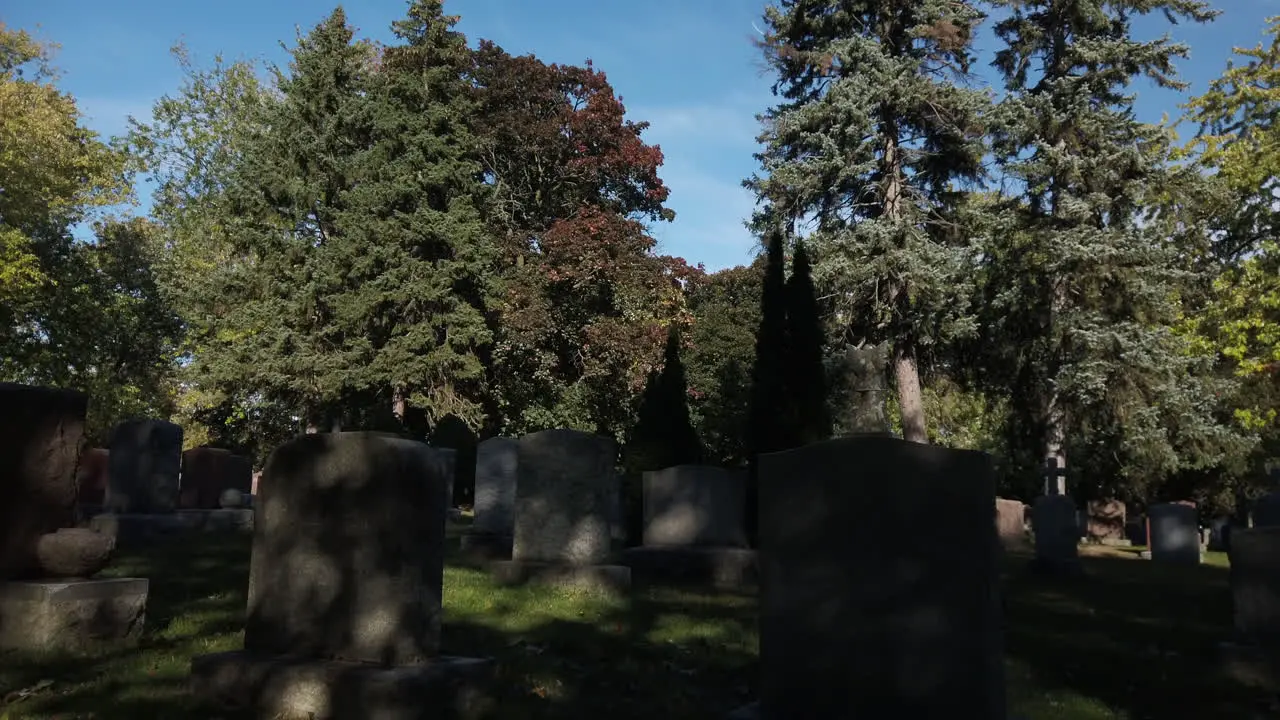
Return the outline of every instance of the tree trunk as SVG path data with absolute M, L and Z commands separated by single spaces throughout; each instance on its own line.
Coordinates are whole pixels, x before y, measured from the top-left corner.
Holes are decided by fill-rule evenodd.
M 402 427 L 406 425 L 407 405 L 407 393 L 401 388 L 394 388 L 392 395 L 392 410 L 393 414 Z
M 904 439 L 914 442 L 927 444 L 928 440 L 922 394 L 916 357 L 913 349 L 908 342 L 900 342 L 895 345 L 894 364 L 897 383 Z

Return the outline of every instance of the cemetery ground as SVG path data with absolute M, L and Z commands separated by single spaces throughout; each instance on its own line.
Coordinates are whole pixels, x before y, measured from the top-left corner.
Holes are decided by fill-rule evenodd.
M 528 587 L 497 589 L 484 571 L 453 554 L 445 573 L 445 652 L 498 658 L 495 718 L 714 718 L 755 697 L 756 650 L 755 599 L 749 594 L 638 586 L 626 600 L 582 591 Z M 1027 557 L 1009 555 L 1005 572 L 1006 650 L 1011 715 L 1029 720 L 1155 719 L 1196 717 L 1245 718 L 1269 716 L 1265 692 L 1245 687 L 1216 673 L 1215 644 L 1229 636 L 1232 618 L 1224 558 L 1216 556 L 1200 567 L 1172 568 L 1123 557 L 1126 553 L 1085 553 L 1086 578 L 1054 580 L 1023 573 Z M 35 718 L 118 720 L 148 718 L 230 718 L 225 714 L 200 714 L 189 706 L 185 689 L 192 656 L 241 647 L 250 543 L 246 536 L 196 535 L 121 557 L 109 574 L 151 577 L 146 633 L 139 648 L 77 659 L 0 657 L 0 719 Z

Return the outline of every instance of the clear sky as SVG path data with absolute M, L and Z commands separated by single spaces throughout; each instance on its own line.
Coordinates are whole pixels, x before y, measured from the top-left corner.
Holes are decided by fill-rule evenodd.
M 755 114 L 771 103 L 770 82 L 751 40 L 766 0 L 651 0 L 641 3 L 606 0 L 449 0 L 446 11 L 463 16 L 459 27 L 470 39 L 489 38 L 514 54 L 534 53 L 546 61 L 578 64 L 589 58 L 607 74 L 633 119 L 651 122 L 646 139 L 661 146 L 667 158 L 661 175 L 672 190 L 670 204 L 678 219 L 654 228 L 661 252 L 678 255 L 713 270 L 749 262 L 757 245 L 741 224 L 753 207 L 753 198 L 739 185 L 755 168 Z M 181 79 L 168 50 L 175 41 L 184 40 L 200 64 L 219 52 L 230 58 L 262 57 L 279 63 L 287 59 L 279 41 L 293 42 L 296 27 L 311 28 L 333 8 L 333 0 L 225 0 L 205 3 L 180 0 L 33 0 L 3 3 L 0 20 L 62 45 L 56 64 L 63 70 L 62 87 L 77 97 L 91 127 L 105 135 L 122 133 L 127 115 L 147 117 L 153 100 L 177 88 Z M 1191 59 L 1180 65 L 1184 76 L 1198 93 L 1224 68 L 1233 46 L 1254 46 L 1261 40 L 1265 17 L 1280 13 L 1280 0 L 1214 0 L 1224 13 L 1213 25 L 1172 27 L 1172 36 L 1191 45 Z M 389 41 L 389 24 L 404 13 L 403 0 L 364 0 L 346 5 L 348 16 L 362 36 Z M 1158 121 L 1164 112 L 1177 117 L 1182 94 L 1137 85 L 1139 112 L 1143 120 Z M 1139 34 L 1150 38 L 1166 31 L 1162 17 L 1140 20 Z M 987 57 L 995 44 L 986 32 L 979 39 L 979 50 Z

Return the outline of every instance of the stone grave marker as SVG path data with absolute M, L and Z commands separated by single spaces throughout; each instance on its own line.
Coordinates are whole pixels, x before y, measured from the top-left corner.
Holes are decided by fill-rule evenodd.
M 865 436 L 838 439 L 759 457 L 760 529 L 760 702 L 733 717 L 786 718 L 1006 718 L 994 472 L 990 458 L 983 453 L 949 449 L 885 437 Z M 919 532 L 901 533 L 903 527 L 921 528 Z
M 1122 501 L 1115 499 L 1089 501 L 1087 505 L 1086 537 L 1091 541 L 1103 544 L 1116 544 L 1126 540 L 1125 532 L 1126 518 L 1126 507 Z
M 624 561 L 635 573 L 662 580 L 686 580 L 719 586 L 751 585 L 757 581 L 756 555 L 748 546 L 746 531 L 746 476 L 742 471 L 692 464 L 685 464 L 642 474 L 644 530 L 642 546 L 625 550 Z
M 512 561 L 500 561 L 493 566 L 495 578 L 502 584 L 519 584 L 531 581 L 561 584 L 584 584 L 617 590 L 630 585 L 630 573 L 627 567 L 608 564 L 612 554 L 612 505 L 619 491 L 616 468 L 616 445 L 612 439 L 575 430 L 551 429 L 520 437 L 517 463 L 518 473 Z
M 136 578 L 99 579 L 92 577 L 108 564 L 115 547 L 111 538 L 87 529 L 76 529 L 78 492 L 76 479 L 88 398 L 80 392 L 0 383 L 0 492 L 5 498 L 0 504 L 0 650 L 80 652 L 136 643 L 143 627 L 148 581 Z
M 1032 521 L 1036 557 L 1033 564 L 1035 569 L 1053 574 L 1078 574 L 1082 569 L 1079 561 L 1078 546 L 1080 536 L 1077 511 L 1074 501 L 1067 495 L 1049 494 L 1036 498 L 1032 511 Z
M 155 418 L 124 421 L 113 430 L 110 445 L 108 486 L 106 504 L 108 512 L 128 514 L 170 514 L 177 508 L 183 432 L 180 426 Z
M 493 668 L 491 660 L 441 656 L 440 627 L 447 500 L 447 462 L 440 452 L 420 442 L 379 433 L 341 432 L 302 435 L 274 450 L 264 468 L 252 554 L 244 650 L 196 657 L 192 662 L 192 692 L 204 702 L 224 708 L 247 704 L 264 717 L 385 718 L 470 717 Z
M 1197 512 L 1194 506 L 1181 503 L 1164 503 L 1151 506 L 1148 510 L 1150 534 L 1150 559 L 1155 562 L 1179 564 L 1199 564 L 1201 555 L 1200 538 Z
M 1002 544 L 1007 549 L 1024 549 L 1029 545 L 1025 525 L 1025 505 L 1022 501 L 1014 499 L 996 498 L 996 513 L 997 531 Z
M 480 556 L 507 559 L 511 557 L 513 540 L 519 444 L 519 439 L 506 437 L 493 437 L 480 442 L 477 447 L 473 512 L 475 517 L 469 532 L 463 535 L 460 542 L 463 550 Z
M 233 455 L 229 450 L 207 446 L 201 446 L 184 451 L 181 456 L 182 460 L 179 496 L 179 507 L 190 509 L 210 509 L 218 507 L 218 500 L 223 489 L 232 486 L 230 482 L 230 459 Z
M 76 479 L 78 496 L 77 501 L 88 513 L 95 513 L 101 509 L 105 501 L 108 478 L 109 451 L 102 448 L 88 448 L 81 454 Z

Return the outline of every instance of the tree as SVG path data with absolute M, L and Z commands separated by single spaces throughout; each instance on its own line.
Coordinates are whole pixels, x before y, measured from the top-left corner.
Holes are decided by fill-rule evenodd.
M 656 173 L 662 162 L 662 150 L 641 140 L 646 124 L 626 120 L 624 107 L 603 73 L 591 67 L 548 65 L 531 56 L 512 57 L 491 43 L 482 42 L 476 54 L 475 74 L 479 106 L 474 125 L 482 143 L 485 172 L 490 188 L 486 213 L 493 233 L 502 242 L 504 297 L 491 320 L 496 336 L 489 377 L 498 394 L 492 430 L 513 433 L 559 425 L 623 436 L 633 420 L 634 401 L 651 370 L 659 365 L 665 329 L 670 323 L 689 324 L 681 282 L 691 272 L 682 261 L 656 256 L 645 224 L 675 217 L 663 204 L 670 193 Z
M 1231 436 L 1207 400 L 1224 391 L 1210 372 L 1212 362 L 1173 331 L 1181 311 L 1179 295 L 1198 281 L 1192 265 L 1194 229 L 1182 227 L 1186 218 L 1161 212 L 1166 197 L 1197 194 L 1201 178 L 1193 168 L 1171 164 L 1171 137 L 1165 129 L 1137 122 L 1126 86 L 1139 75 L 1165 87 L 1182 88 L 1172 62 L 1187 50 L 1166 38 L 1141 42 L 1131 36 L 1131 15 L 1161 10 L 1171 20 L 1207 21 L 1214 15 L 1202 2 L 1179 0 L 1113 3 L 1102 0 L 1008 0 L 1008 14 L 994 29 L 1003 43 L 994 60 L 1009 93 L 999 109 L 993 145 L 1005 179 L 1021 190 L 1005 204 L 1009 227 L 996 228 L 987 247 L 984 275 L 993 354 L 988 360 L 1011 402 L 1012 442 L 1024 459 L 1052 460 L 1066 469 L 1068 455 L 1105 493 L 1137 496 L 1179 470 L 1218 462 Z
M 676 465 L 701 462 L 703 453 L 700 441 L 691 421 L 688 400 L 689 393 L 685 370 L 680 354 L 680 337 L 678 327 L 672 326 L 669 330 L 661 369 L 652 371 L 640 400 L 636 421 L 627 444 L 628 452 L 633 461 L 629 464 L 634 471 L 658 470 Z
M 763 283 L 760 298 L 760 320 L 755 341 L 755 357 L 751 378 L 751 396 L 747 440 L 749 462 L 754 466 L 758 455 L 794 447 L 794 427 L 791 423 L 790 408 L 786 382 L 789 356 L 789 335 L 787 331 L 784 238 L 780 229 L 768 235 Z
M 785 377 L 788 395 L 795 407 L 793 417 L 798 444 L 805 445 L 830 438 L 832 430 L 825 377 L 824 355 L 826 346 L 823 323 L 815 293 L 808 254 L 803 241 L 796 241 L 792 263 L 792 272 L 786 283 L 788 349 L 789 355 Z
M 688 305 L 693 317 L 689 348 L 685 354 L 689 376 L 692 416 L 710 461 L 729 467 L 744 467 L 748 462 L 747 431 L 752 386 L 750 376 L 754 359 L 755 338 L 761 319 L 761 291 L 765 256 L 761 253 L 750 266 L 741 266 L 691 278 L 688 287 Z
M 765 56 L 777 76 L 773 91 L 783 99 L 763 116 L 767 128 L 761 137 L 763 173 L 746 181 L 772 208 L 767 212 L 790 220 L 813 219 L 811 242 L 819 259 L 814 275 L 825 296 L 831 297 L 841 335 L 856 344 L 890 341 L 906 439 L 927 442 L 919 369 L 922 353 L 972 329 L 964 301 L 972 251 L 949 222 L 948 207 L 955 202 L 959 183 L 980 178 L 984 148 L 981 115 L 989 102 L 986 92 L 966 88 L 959 82 L 969 70 L 972 27 L 982 18 L 968 1 L 930 0 L 906 4 L 889 0 L 786 0 L 766 10 Z M 756 219 L 757 227 L 777 221 L 764 213 Z

